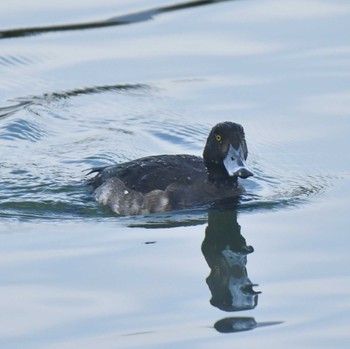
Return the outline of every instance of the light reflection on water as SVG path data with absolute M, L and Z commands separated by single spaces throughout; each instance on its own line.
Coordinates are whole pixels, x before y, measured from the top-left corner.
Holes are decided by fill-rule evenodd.
M 8 348 L 109 348 L 120 347 L 229 348 L 233 346 L 272 347 L 277 343 L 285 348 L 344 348 L 348 342 L 349 265 L 348 261 L 349 153 L 349 77 L 348 16 L 350 9 L 347 1 L 245 1 L 193 2 L 177 5 L 172 2 L 112 2 L 105 0 L 95 4 L 54 2 L 32 5 L 27 17 L 17 15 L 26 5 L 10 2 L 3 10 L 0 64 L 1 83 L 0 110 L 1 177 L 0 190 L 0 275 L 0 306 L 4 325 L 0 329 L 0 346 Z M 200 155 L 209 131 L 214 124 L 227 119 L 244 125 L 249 149 L 248 163 L 256 175 L 241 182 L 247 191 L 229 211 L 204 208 L 140 217 L 117 217 L 94 201 L 86 184 L 86 169 L 154 154 L 188 153 Z

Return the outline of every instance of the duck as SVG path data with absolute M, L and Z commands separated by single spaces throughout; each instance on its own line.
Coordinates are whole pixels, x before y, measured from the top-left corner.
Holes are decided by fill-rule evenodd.
M 92 169 L 89 173 L 96 174 L 89 182 L 93 188 L 93 193 L 97 202 L 108 207 L 115 213 L 122 216 L 157 213 L 201 207 L 225 200 L 236 198 L 244 192 L 243 188 L 238 182 L 238 178 L 246 179 L 254 174 L 246 164 L 248 152 L 244 129 L 241 125 L 230 121 L 217 123 L 211 130 L 207 138 L 202 157 L 194 155 L 183 154 L 177 155 L 161 155 L 149 156 L 118 164 Z

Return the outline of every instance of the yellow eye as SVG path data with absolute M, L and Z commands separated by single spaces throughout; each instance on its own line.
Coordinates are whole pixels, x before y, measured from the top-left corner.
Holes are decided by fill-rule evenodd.
M 215 135 L 216 141 L 220 142 L 222 139 L 221 135 L 217 134 Z

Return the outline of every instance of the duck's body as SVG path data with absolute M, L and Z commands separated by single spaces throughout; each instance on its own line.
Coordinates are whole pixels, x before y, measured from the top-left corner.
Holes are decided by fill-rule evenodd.
M 98 202 L 108 206 L 115 212 L 121 215 L 142 214 L 167 211 L 204 205 L 217 201 L 237 196 L 242 193 L 242 189 L 237 182 L 237 176 L 245 178 L 253 174 L 245 166 L 244 160 L 247 156 L 247 147 L 245 142 L 243 129 L 240 125 L 229 122 L 225 122 L 215 126 L 209 135 L 204 152 L 203 157 L 188 155 L 161 155 L 147 157 L 124 163 L 92 170 L 98 174 L 91 181 L 95 189 L 94 193 Z
M 170 183 L 190 184 L 195 176 L 196 180 L 204 181 L 207 177 L 207 172 L 202 158 L 198 156 L 188 155 L 159 155 L 157 156 L 151 156 L 115 165 L 109 166 L 99 170 L 99 174 L 94 178 L 94 186 L 96 187 L 102 184 L 110 178 L 115 177 L 120 179 L 126 186 L 143 194 L 145 194 L 155 189 L 164 190 L 168 187 Z

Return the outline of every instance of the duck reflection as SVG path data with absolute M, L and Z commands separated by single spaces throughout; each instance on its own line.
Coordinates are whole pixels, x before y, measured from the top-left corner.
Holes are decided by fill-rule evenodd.
M 208 216 L 208 225 L 205 232 L 205 238 L 202 244 L 202 251 L 205 258 L 211 271 L 206 281 L 212 295 L 210 302 L 215 307 L 228 312 L 252 309 L 257 306 L 259 292 L 253 290 L 254 285 L 248 277 L 246 266 L 247 262 L 247 255 L 254 251 L 253 247 L 246 244 L 246 241 L 241 234 L 241 228 L 237 221 L 237 212 L 234 210 L 210 209 Z
M 208 210 L 208 226 L 206 227 L 204 240 L 202 244 L 202 252 L 210 269 L 210 273 L 206 280 L 211 293 L 210 304 L 222 310 L 228 312 L 233 312 L 254 309 L 257 305 L 260 292 L 254 291 L 253 287 L 258 285 L 251 282 L 248 276 L 246 265 L 247 265 L 247 256 L 254 251 L 253 247 L 247 244 L 245 239 L 241 233 L 241 227 L 237 221 L 236 202 L 231 202 L 224 206 L 217 206 Z M 260 327 L 276 325 L 281 324 L 281 321 L 257 322 L 254 317 L 250 317 L 234 316 L 221 319 L 215 322 L 214 327 L 219 333 L 229 333 L 247 331 Z M 163 223 L 157 222 L 147 222 L 146 228 L 173 227 L 181 225 L 191 225 L 202 224 L 206 217 L 194 220 L 186 220 L 184 216 L 176 217 L 172 215 L 172 221 Z

